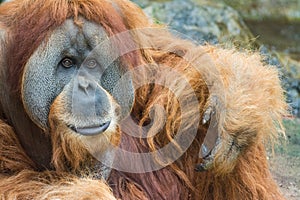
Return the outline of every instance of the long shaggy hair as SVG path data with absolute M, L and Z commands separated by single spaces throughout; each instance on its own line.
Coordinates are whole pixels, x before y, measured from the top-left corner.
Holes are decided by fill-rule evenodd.
M 153 124 L 148 133 L 159 132 L 153 136 L 145 139 L 132 137 L 130 132 L 137 132 L 125 123 L 120 128 L 121 136 L 119 147 L 127 151 L 139 153 L 154 152 L 170 143 L 174 146 L 175 152 L 182 154 L 178 160 L 156 171 L 141 173 L 128 173 L 113 169 L 107 182 L 87 176 L 80 176 L 71 169 L 77 169 L 87 152 L 72 139 L 65 138 L 57 139 L 61 133 L 54 133 L 58 136 L 53 139 L 53 148 L 52 169 L 37 170 L 36 165 L 26 154 L 9 122 L 3 117 L 0 123 L 0 193 L 4 199 L 79 199 L 92 198 L 107 199 L 200 199 L 207 200 L 211 199 L 226 200 L 255 199 L 260 200 L 283 199 L 268 169 L 264 146 L 267 141 L 275 139 L 282 130 L 281 119 L 285 112 L 286 106 L 277 71 L 271 66 L 262 65 L 259 54 L 237 52 L 207 45 L 197 46 L 191 42 L 179 39 L 173 36 L 163 27 L 151 23 L 139 8 L 127 0 L 82 0 L 38 1 L 25 0 L 6 3 L 0 7 L 1 27 L 7 31 L 6 42 L 8 83 L 12 93 L 20 91 L 20 82 L 26 62 L 35 50 L 48 38 L 52 31 L 69 18 L 73 18 L 76 24 L 81 25 L 80 16 L 102 25 L 110 37 L 131 29 L 129 40 L 119 40 L 116 45 L 121 49 L 135 44 L 139 50 L 133 51 L 122 56 L 122 62 L 131 67 L 148 64 L 138 74 L 134 74 L 134 84 L 138 85 L 146 79 L 162 84 L 148 84 L 136 88 L 134 105 L 131 115 L 141 127 L 151 123 Z M 196 164 L 203 162 L 199 156 L 200 148 L 209 126 L 202 124 L 200 119 L 214 96 L 219 100 L 216 109 L 218 120 L 218 131 L 222 143 L 214 158 L 211 170 L 199 173 L 194 170 Z M 192 130 L 196 130 L 196 135 L 189 148 L 185 152 L 173 140 L 179 130 L 187 137 Z M 234 157 L 235 149 L 227 150 L 232 137 L 238 145 L 238 155 Z M 166 111 L 162 113 L 152 109 L 158 105 Z M 118 162 L 126 164 L 128 160 L 121 156 Z M 72 151 L 60 150 L 71 145 Z M 157 158 L 157 163 L 164 163 L 163 159 Z M 195 95 L 198 105 L 192 104 Z M 141 168 L 145 163 L 140 163 Z M 184 108 L 180 105 L 184 102 Z M 162 126 L 161 121 L 165 122 Z

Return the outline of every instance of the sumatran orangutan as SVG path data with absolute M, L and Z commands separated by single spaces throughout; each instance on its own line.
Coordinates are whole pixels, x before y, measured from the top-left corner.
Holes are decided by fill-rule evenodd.
M 285 112 L 286 106 L 277 71 L 274 67 L 262 64 L 260 56 L 253 53 L 243 53 L 208 45 L 200 46 L 176 37 L 163 27 L 152 23 L 137 6 L 126 0 L 15 0 L 0 5 L 1 52 L 0 70 L 0 199 L 164 199 L 181 200 L 186 199 L 247 200 L 254 199 L 265 200 L 284 199 L 272 178 L 267 165 L 265 146 L 267 142 L 275 139 L 282 130 L 281 118 Z

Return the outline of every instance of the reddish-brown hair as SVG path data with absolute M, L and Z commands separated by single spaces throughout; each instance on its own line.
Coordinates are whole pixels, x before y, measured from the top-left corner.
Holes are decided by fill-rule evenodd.
M 51 33 L 54 29 L 62 24 L 67 18 L 73 18 L 75 22 L 80 25 L 79 15 L 80 16 L 102 25 L 110 37 L 111 36 L 125 31 L 129 29 L 124 23 L 122 16 L 114 7 L 115 6 L 104 0 L 103 1 L 95 0 L 77 0 L 71 1 L 67 0 L 55 1 L 34 1 L 26 0 L 26 2 L 22 1 L 15 1 L 1 6 L 0 10 L 1 16 L 0 20 L 9 31 L 8 32 L 9 40 L 7 48 L 7 62 L 9 67 L 8 76 L 8 81 L 13 91 L 19 91 L 20 87 L 20 82 L 24 67 L 27 61 L 36 49 Z M 133 51 L 122 56 L 127 64 L 134 66 L 138 64 L 139 60 L 138 51 Z M 120 48 L 125 47 L 129 45 L 133 45 L 133 41 L 130 37 L 125 40 L 121 40 L 115 41 Z
M 144 140 L 132 137 L 122 129 L 121 148 L 133 152 L 145 152 L 154 151 L 170 143 L 179 129 L 180 121 L 184 126 L 183 134 L 188 133 L 195 123 L 198 132 L 189 148 L 172 164 L 157 171 L 140 174 L 129 173 L 113 170 L 108 181 L 116 197 L 124 199 L 211 199 L 226 200 L 253 199 L 257 200 L 284 199 L 280 193 L 269 172 L 264 145 L 264 140 L 277 137 L 277 129 L 286 107 L 277 72 L 274 68 L 261 64 L 259 55 L 243 53 L 212 47 L 208 45 L 197 47 L 189 42 L 171 36 L 167 30 L 152 30 L 133 34 L 133 39 L 137 45 L 146 45 L 154 48 L 140 51 L 142 57 L 155 66 L 158 72 L 147 75 L 159 83 L 171 83 L 176 86 L 173 92 L 159 85 L 152 84 L 146 85 L 136 91 L 135 106 L 131 114 L 143 125 L 149 120 L 152 108 L 156 105 L 162 106 L 165 110 L 166 123 L 155 136 Z M 68 18 L 73 18 L 76 23 L 80 24 L 79 16 L 82 16 L 103 26 L 110 36 L 126 30 L 148 26 L 147 19 L 142 11 L 126 0 L 111 0 L 115 5 L 103 0 L 74 0 L 40 1 L 24 0 L 4 4 L 0 9 L 0 20 L 8 32 L 7 52 L 9 80 L 13 89 L 18 90 L 20 79 L 25 64 L 31 54 L 49 35 L 58 26 Z M 4 121 L 0 121 L 0 167 L 0 172 L 16 171 L 16 176 L 0 176 L 0 193 L 12 199 L 48 199 L 42 197 L 57 194 L 56 197 L 70 199 L 79 192 L 83 192 L 85 196 L 113 200 L 110 189 L 102 182 L 75 176 L 74 174 L 56 171 L 42 173 L 34 171 L 34 166 L 18 143 L 13 130 L 6 125 Z M 195 164 L 200 162 L 198 154 L 208 127 L 199 123 L 196 116 L 200 118 L 210 103 L 211 96 L 217 96 L 220 104 L 225 105 L 218 121 L 218 131 L 223 149 L 219 149 L 214 157 L 213 169 L 200 173 L 194 171 Z M 243 150 L 238 149 L 239 156 L 234 161 L 230 155 L 231 147 L 227 139 L 234 139 L 243 145 Z M 126 63 L 133 64 L 139 61 L 139 52 L 133 52 L 125 57 Z M 159 63 L 178 72 L 187 81 L 181 81 L 177 74 L 168 74 Z M 177 98 L 178 96 L 187 104 L 184 113 Z M 198 98 L 197 107 L 189 102 L 194 94 Z M 155 120 L 164 121 L 161 115 L 155 115 Z M 126 46 L 128 41 L 122 41 L 118 47 Z M 176 55 L 171 52 L 180 52 L 184 57 Z M 207 91 L 209 83 L 214 90 Z M 73 168 L 79 161 L 74 158 Z M 136 82 L 146 77 L 140 76 Z M 125 165 L 128 158 L 123 158 Z M 72 146 L 78 147 L 75 141 Z

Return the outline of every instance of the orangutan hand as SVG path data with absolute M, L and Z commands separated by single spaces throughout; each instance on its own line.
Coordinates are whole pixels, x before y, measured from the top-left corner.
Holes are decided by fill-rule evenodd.
M 204 108 L 204 113 L 202 117 L 202 121 L 208 128 L 201 149 L 201 156 L 204 161 L 195 168 L 199 171 L 208 170 L 213 170 L 215 174 L 227 174 L 231 172 L 244 154 L 246 154 L 254 147 L 260 144 L 276 140 L 279 134 L 284 133 L 284 129 L 282 125 L 282 117 L 286 112 L 287 105 L 284 100 L 284 93 L 281 87 L 278 71 L 275 67 L 266 65 L 261 62 L 261 57 L 257 54 L 250 54 L 237 52 L 233 54 L 221 49 L 214 48 L 210 51 L 212 56 L 214 65 L 217 72 L 213 72 L 213 76 L 206 76 L 206 82 L 211 83 L 209 89 L 210 95 Z M 202 74 L 209 74 L 209 71 Z
M 204 171 L 212 169 L 219 172 L 224 173 L 230 171 L 234 168 L 237 158 L 240 153 L 242 148 L 246 146 L 245 141 L 239 139 L 238 135 L 232 134 L 222 134 L 222 127 L 219 126 L 220 112 L 216 110 L 220 108 L 219 104 L 222 103 L 219 101 L 217 96 L 212 96 L 209 101 L 202 118 L 202 124 L 204 125 L 209 123 L 209 127 L 203 142 L 201 146 L 200 156 L 203 160 L 203 162 L 197 165 L 195 169 L 197 171 Z M 252 136 L 255 137 L 255 135 Z

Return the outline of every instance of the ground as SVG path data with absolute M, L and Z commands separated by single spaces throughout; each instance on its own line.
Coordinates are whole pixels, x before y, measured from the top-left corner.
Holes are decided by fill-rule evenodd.
M 281 190 L 285 196 L 289 200 L 300 200 L 300 119 L 291 119 L 285 120 L 286 134 L 286 142 L 281 138 L 281 144 L 276 145 L 275 149 L 275 153 L 269 152 L 269 160 L 271 171 Z

